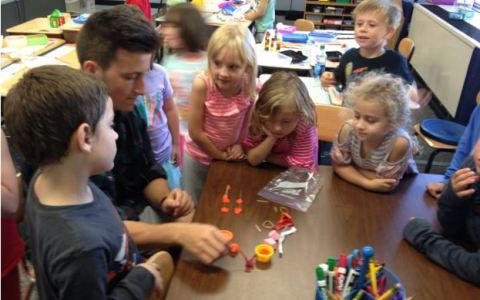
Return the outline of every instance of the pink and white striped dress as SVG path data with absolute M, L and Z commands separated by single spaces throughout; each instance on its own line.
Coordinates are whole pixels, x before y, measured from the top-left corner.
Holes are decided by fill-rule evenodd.
M 205 83 L 207 88 L 204 107 L 203 130 L 211 141 L 218 149 L 223 150 L 235 144 L 242 143 L 249 126 L 249 122 L 248 118 L 255 99 L 248 98 L 247 87 L 247 78 L 244 78 L 244 83 L 241 91 L 238 95 L 226 98 L 215 86 L 209 75 L 204 72 L 198 75 Z M 186 151 L 191 158 L 205 165 L 209 165 L 213 158 L 208 154 L 187 135 Z

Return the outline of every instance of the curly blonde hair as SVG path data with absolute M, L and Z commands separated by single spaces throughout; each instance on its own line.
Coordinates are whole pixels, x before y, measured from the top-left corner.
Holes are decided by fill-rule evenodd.
M 389 74 L 378 72 L 369 72 L 349 84 L 345 94 L 345 100 L 346 106 L 353 107 L 356 99 L 360 99 L 383 106 L 390 122 L 391 128 L 404 128 L 408 133 L 411 123 L 411 113 L 409 107 L 409 101 L 408 88 L 405 82 L 399 77 Z
M 268 119 L 276 114 L 282 108 L 288 107 L 299 113 L 300 117 L 310 125 L 316 126 L 316 118 L 315 105 L 311 98 L 305 85 L 296 74 L 280 71 L 273 74 L 265 83 L 262 87 L 259 93 L 259 97 L 255 105 L 250 127 L 250 135 L 255 138 L 260 138 L 263 134 L 263 128 Z

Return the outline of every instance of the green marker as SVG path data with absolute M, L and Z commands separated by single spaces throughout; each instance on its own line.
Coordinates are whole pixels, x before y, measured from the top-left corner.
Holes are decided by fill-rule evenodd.
M 326 286 L 325 276 L 324 275 L 324 271 L 323 269 L 320 265 L 316 267 L 316 271 L 317 283 L 318 287 L 320 290 L 321 295 L 323 299 L 327 299 L 326 295 L 324 290 Z

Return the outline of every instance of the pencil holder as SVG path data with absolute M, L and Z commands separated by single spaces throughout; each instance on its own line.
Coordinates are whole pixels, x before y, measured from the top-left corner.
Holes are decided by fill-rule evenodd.
M 401 283 L 400 279 L 392 271 L 387 268 L 383 268 L 382 272 L 385 274 L 385 287 L 382 292 L 384 292 L 378 297 L 376 297 L 366 290 L 362 288 L 362 293 L 360 297 L 355 299 L 359 291 L 354 291 L 345 297 L 344 300 L 370 300 L 381 299 L 382 295 L 386 293 L 389 290 L 395 287 L 396 284 L 400 284 L 400 286 L 390 297 L 386 297 L 385 300 L 389 299 L 402 300 L 406 300 L 406 291 Z M 327 297 L 321 292 L 319 287 L 317 285 L 315 300 L 326 300 L 333 299 Z M 368 279 L 367 283 L 370 281 Z

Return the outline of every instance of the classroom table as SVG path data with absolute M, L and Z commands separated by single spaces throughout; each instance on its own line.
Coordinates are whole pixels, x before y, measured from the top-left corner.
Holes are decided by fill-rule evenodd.
M 331 105 L 329 104 L 338 105 L 342 104 L 337 102 L 333 103 L 331 98 L 327 89 L 323 88 L 319 79 L 316 79 L 312 77 L 298 76 L 305 85 L 308 91 L 311 98 L 316 105 Z M 271 77 L 271 74 L 262 74 L 258 77 L 262 85 Z
M 50 27 L 49 18 L 47 17 L 39 17 L 41 18 L 36 18 L 6 29 L 6 32 L 11 35 L 26 34 L 40 34 L 42 33 L 46 35 L 51 38 L 58 38 L 63 39 L 63 30 L 60 28 L 54 28 Z M 64 13 L 65 21 L 66 23 L 70 21 L 71 17 L 69 13 Z
M 412 216 L 421 217 L 431 222 L 435 220 L 436 201 L 425 193 L 425 184 L 443 179 L 440 175 L 422 174 L 404 179 L 394 192 L 387 194 L 369 192 L 346 182 L 334 175 L 330 166 L 318 166 L 323 183 L 318 197 L 306 213 L 290 210 L 298 232 L 286 238 L 282 259 L 275 255 L 271 265 L 263 266 L 259 265 L 250 273 L 244 272 L 244 261 L 241 256 L 234 258 L 227 256 L 209 266 L 199 263 L 190 253 L 182 252 L 166 297 L 167 300 L 192 299 L 314 299 L 316 284 L 315 267 L 329 257 L 349 252 L 368 244 L 374 247 L 376 258 L 399 276 L 408 294 L 416 299 L 480 299 L 480 289 L 458 278 L 431 262 L 402 239 L 402 229 Z M 272 178 L 282 170 L 276 167 L 268 166 L 253 168 L 244 163 L 212 162 L 194 221 L 213 224 L 222 229 L 232 230 L 235 240 L 248 255 L 252 255 L 254 247 L 266 238 L 269 230 L 258 231 L 254 225 L 260 226 L 266 219 L 276 222 L 280 215 L 274 211 L 275 204 L 258 202 L 257 192 Z M 221 201 L 227 183 L 232 187 L 229 194 L 232 200 L 242 197 L 244 201 L 242 215 L 220 213 Z
M 64 44 L 64 40 L 63 43 L 59 47 L 46 53 L 42 53 L 41 55 L 22 58 L 22 60 L 11 64 L 1 69 L 0 74 L 0 86 L 1 84 L 0 93 L 1 97 L 5 97 L 10 89 L 29 69 L 43 65 L 54 64 L 68 65 L 68 66 L 79 69 L 80 67 L 77 56 L 75 46 L 74 44 Z
M 283 42 L 280 51 L 274 51 L 266 50 L 263 43 L 256 44 L 255 49 L 257 56 L 258 66 L 266 68 L 291 70 L 300 71 L 311 71 L 310 45 L 303 43 L 293 43 Z M 340 34 L 342 31 L 326 30 L 316 30 L 318 31 L 338 34 L 335 41 L 324 43 L 326 52 L 332 52 L 337 51 L 343 54 L 350 49 L 358 46 L 351 31 L 343 31 L 344 33 Z M 307 57 L 304 61 L 297 63 L 291 63 L 291 59 L 289 57 L 279 53 L 286 50 L 301 51 L 303 55 Z M 340 63 L 327 60 L 325 68 L 329 70 L 335 69 Z M 298 31 L 294 33 L 307 34 L 310 32 Z

